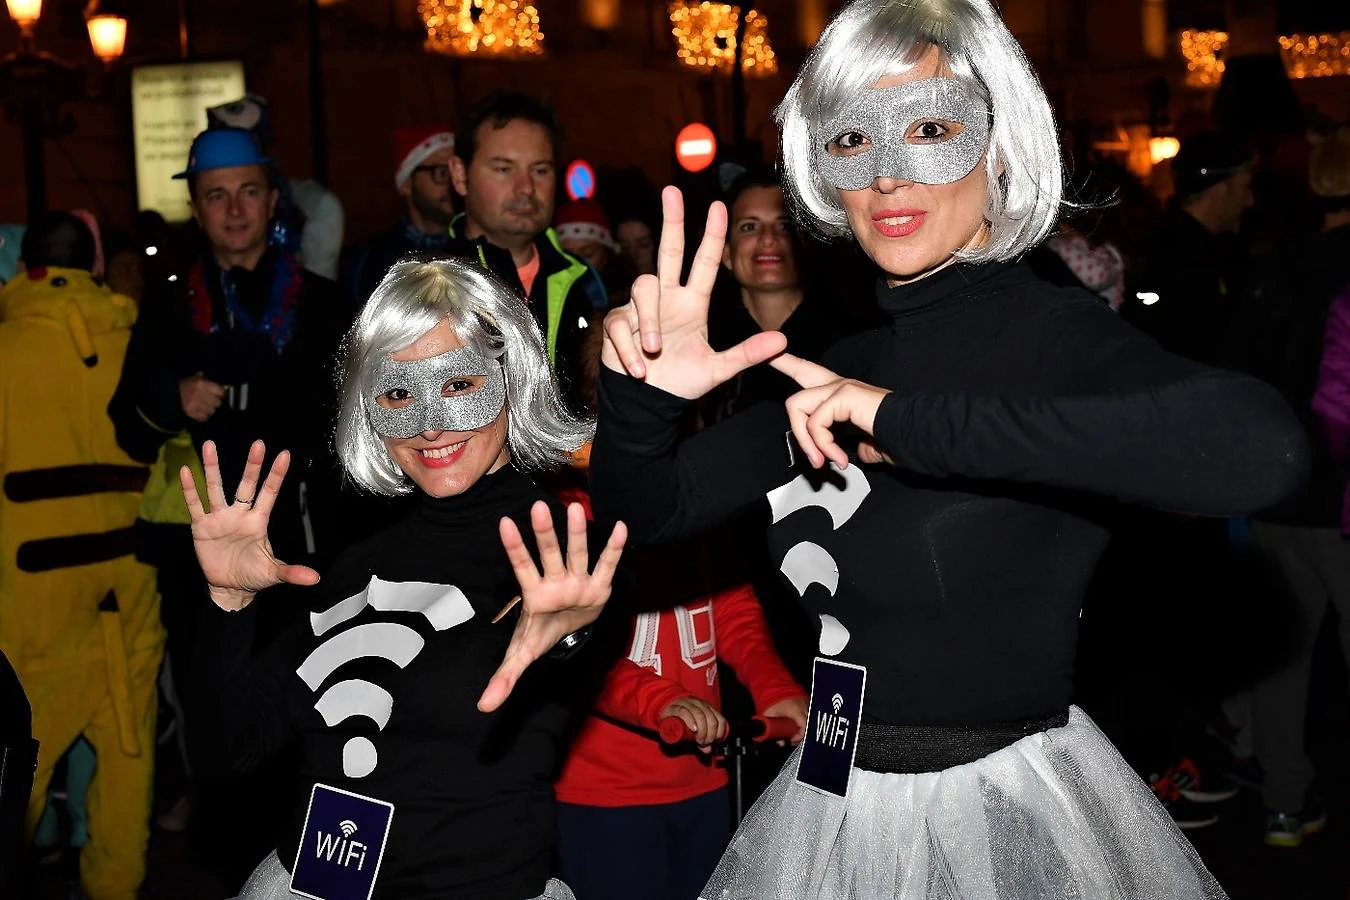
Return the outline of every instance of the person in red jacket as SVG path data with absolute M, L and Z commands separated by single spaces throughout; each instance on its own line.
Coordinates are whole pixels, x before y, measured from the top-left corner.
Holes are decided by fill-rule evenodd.
M 690 555 L 665 548 L 659 557 L 644 558 L 637 575 L 646 608 L 634 618 L 627 654 L 610 669 L 594 708 L 574 742 L 557 784 L 560 870 L 580 900 L 695 900 L 731 837 L 726 769 L 716 766 L 706 748 L 727 735 L 728 726 L 720 711 L 719 658 L 750 691 L 759 715 L 792 718 L 799 726 L 793 744 L 804 736 L 808 697 L 784 666 L 770 636 L 759 601 L 749 584 L 713 591 L 697 584 L 704 567 L 690 561 Z M 692 743 L 665 746 L 657 735 L 662 721 L 677 716 L 694 734 Z

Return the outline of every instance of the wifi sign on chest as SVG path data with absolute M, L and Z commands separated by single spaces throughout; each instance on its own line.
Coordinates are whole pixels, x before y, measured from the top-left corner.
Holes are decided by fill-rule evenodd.
M 827 470 L 805 473 L 767 494 L 774 524 L 801 510 L 813 507 L 824 509 L 830 517 L 832 528 L 836 531 L 854 516 L 870 492 L 871 486 L 865 474 L 857 465 L 851 465 L 841 470 L 831 464 Z M 819 584 L 833 597 L 838 589 L 839 569 L 834 557 L 820 545 L 811 541 L 802 541 L 789 548 L 779 568 L 801 597 L 812 583 Z M 850 638 L 849 630 L 832 614 L 820 614 L 822 627 L 818 651 L 827 656 L 835 656 L 844 649 Z
M 323 611 L 311 614 L 311 627 L 318 638 L 358 615 L 367 606 L 383 612 L 412 612 L 422 614 L 436 631 L 443 631 L 468 621 L 475 615 L 466 595 L 456 586 L 416 582 L 392 583 L 373 576 L 366 588 Z M 344 664 L 362 658 L 384 658 L 404 669 L 422 650 L 426 641 L 411 627 L 395 622 L 369 622 L 341 631 L 321 643 L 296 670 L 311 691 L 315 691 Z M 337 682 L 324 691 L 314 706 L 330 728 L 355 715 L 366 716 L 382 731 L 392 715 L 393 699 L 387 690 L 365 679 L 349 679 Z M 343 747 L 343 773 L 351 778 L 362 778 L 373 772 L 378 763 L 378 752 L 372 740 L 360 736 L 349 739 Z

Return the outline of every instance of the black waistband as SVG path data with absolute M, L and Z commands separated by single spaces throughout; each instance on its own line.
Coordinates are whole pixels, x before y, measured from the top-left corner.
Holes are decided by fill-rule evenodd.
M 938 771 L 973 762 L 1010 745 L 1025 737 L 1065 725 L 1068 720 L 1068 711 L 1042 718 L 998 723 L 941 726 L 895 725 L 864 715 L 854 761 L 855 768 L 882 773 L 914 774 Z

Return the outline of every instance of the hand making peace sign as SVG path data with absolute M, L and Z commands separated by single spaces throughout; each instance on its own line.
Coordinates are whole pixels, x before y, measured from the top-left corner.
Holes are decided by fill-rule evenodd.
M 779 332 L 763 332 L 725 351 L 714 351 L 708 343 L 708 311 L 712 291 L 719 270 L 727 226 L 727 208 L 719 201 L 710 206 L 704 236 L 695 255 L 687 282 L 679 283 L 684 251 L 684 205 L 680 190 L 668 186 L 662 193 L 663 221 L 657 260 L 658 275 L 643 275 L 634 282 L 630 302 L 611 311 L 606 317 L 602 362 L 611 370 L 624 373 L 687 400 L 698 398 L 743 370 L 767 360 L 786 349 L 786 340 Z

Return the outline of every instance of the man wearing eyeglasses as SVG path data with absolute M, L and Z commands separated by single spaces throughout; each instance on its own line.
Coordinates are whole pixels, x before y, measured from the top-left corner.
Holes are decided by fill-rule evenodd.
M 395 186 L 404 201 L 405 214 L 391 230 L 375 238 L 356 261 L 353 279 L 348 284 L 358 303 L 363 303 L 395 262 L 409 255 L 448 256 L 452 239 L 449 228 L 454 215 L 453 194 L 450 163 L 455 147 L 455 135 L 441 126 L 421 126 L 399 129 L 395 134 Z

